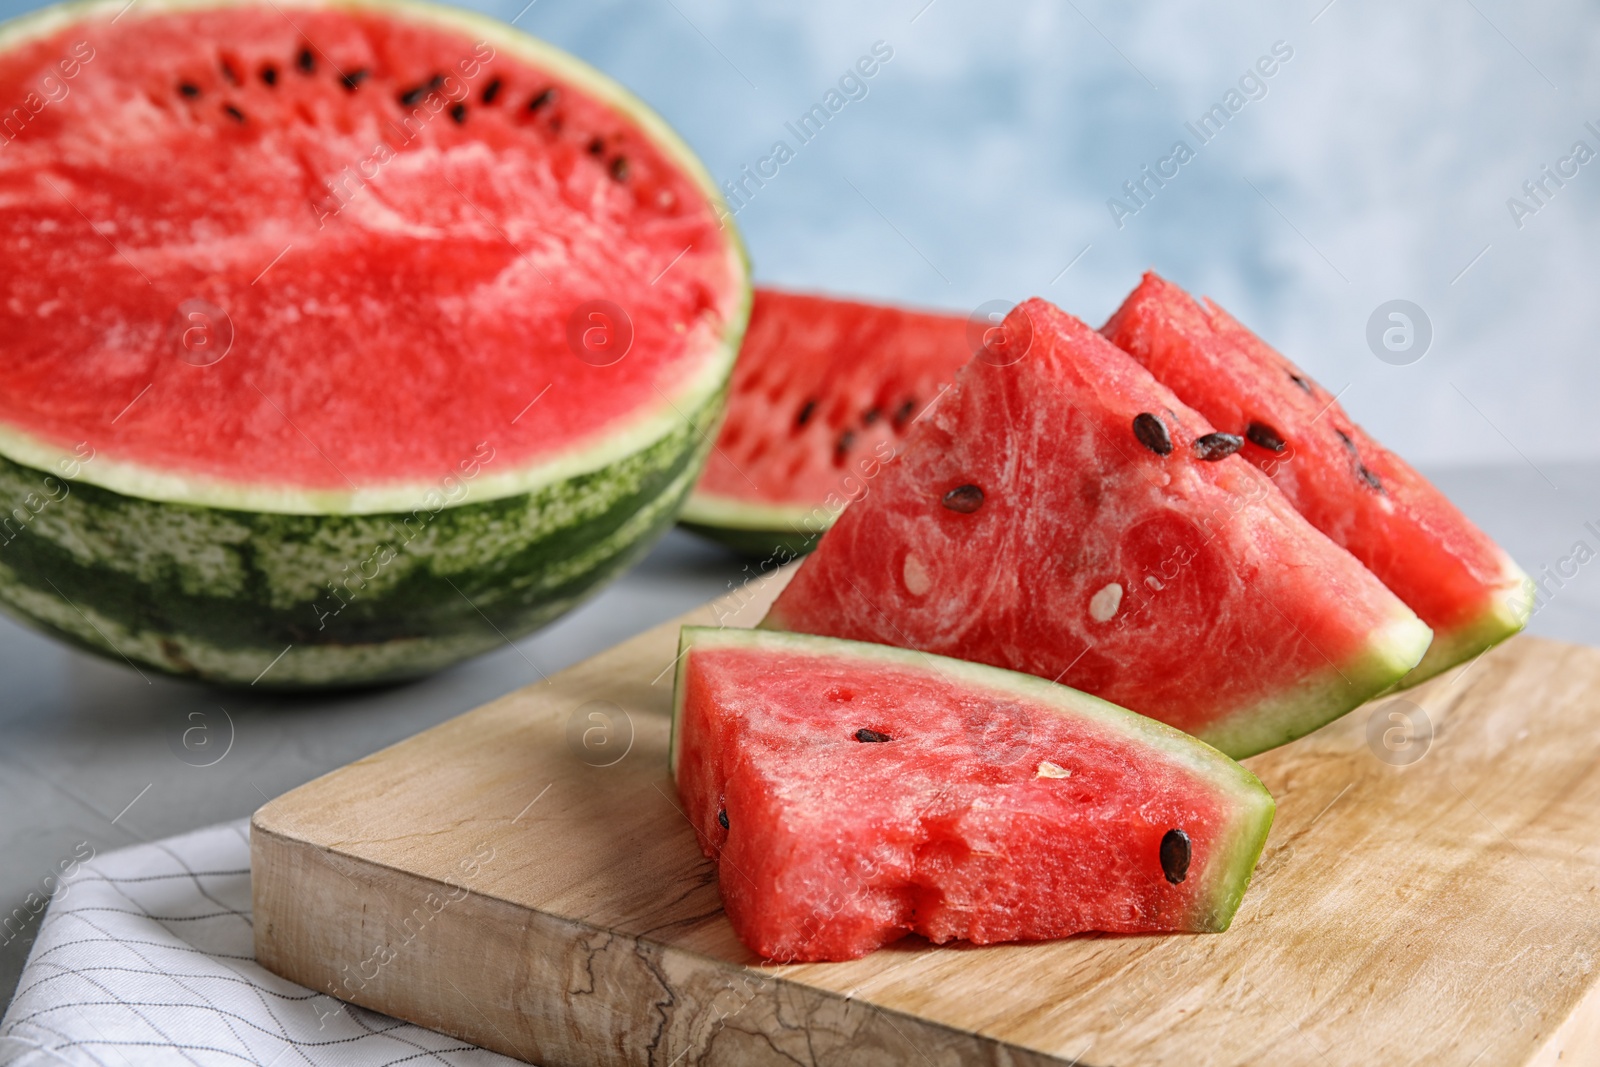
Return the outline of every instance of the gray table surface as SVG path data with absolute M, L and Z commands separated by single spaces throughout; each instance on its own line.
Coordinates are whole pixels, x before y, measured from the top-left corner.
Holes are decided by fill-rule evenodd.
M 99 853 L 249 814 L 266 800 L 331 770 L 577 661 L 726 591 L 740 579 L 744 561 L 675 530 L 635 569 L 582 608 L 541 632 L 419 683 L 331 697 L 297 697 L 222 689 L 150 676 L 72 650 L 0 617 L 0 917 L 11 913 L 84 841 Z M 1517 464 L 1427 471 L 1446 492 L 1538 578 L 1582 541 L 1600 551 L 1600 465 Z M 1531 632 L 1600 646 L 1600 585 L 1588 571 L 1557 584 L 1530 624 Z M 199 721 L 233 743 L 213 766 L 195 767 L 174 753 L 179 737 Z M 10 1001 L 33 939 L 36 918 L 18 935 L 0 934 L 0 1000 Z

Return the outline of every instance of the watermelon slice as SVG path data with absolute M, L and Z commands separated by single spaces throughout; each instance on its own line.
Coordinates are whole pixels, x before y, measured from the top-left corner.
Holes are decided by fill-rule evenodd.
M 181 674 L 266 685 L 366 682 L 415 675 L 494 647 L 558 615 L 638 557 L 673 520 L 708 452 L 748 309 L 747 264 L 709 176 L 660 120 L 605 76 L 506 25 L 476 15 L 415 3 L 107 3 L 52 7 L 0 28 L 0 99 L 12 106 L 0 160 L 0 376 L 0 603 L 35 625 L 111 656 Z
M 1533 599 L 1525 594 L 1528 578 L 1503 550 L 1456 509 L 1438 489 L 1354 423 L 1332 395 L 1211 301 L 1198 306 L 1187 293 L 1151 272 L 1106 323 L 1102 332 L 1219 428 L 1245 438 L 1242 454 L 1267 473 L 1306 519 L 1365 564 L 1435 631 L 1425 659 L 1403 680 L 1409 686 L 1474 656 L 1524 628 Z
M 1421 659 L 1430 630 L 1354 558 L 1311 527 L 1260 470 L 1233 454 L 1239 439 L 1222 435 L 1125 354 L 1073 317 L 1037 298 L 1017 307 L 1005 321 L 1006 358 L 979 358 L 970 363 L 866 498 L 846 510 L 775 602 L 762 626 L 900 645 L 1017 670 L 1067 684 L 1176 726 L 1239 758 L 1281 744 L 1328 722 L 1393 684 Z
M 971 356 L 964 317 L 757 288 L 747 332 L 734 373 L 726 420 L 701 480 L 682 512 L 681 521 L 689 528 L 747 554 L 785 562 L 809 550 L 846 504 L 866 494 L 883 464 L 894 455 L 915 420 Z
M 1251 772 L 1183 733 L 1085 694 L 1026 675 L 884 646 L 765 631 L 684 628 L 674 704 L 673 769 L 685 810 L 706 855 L 717 860 L 724 907 L 740 939 L 763 957 L 787 961 L 848 959 L 861 956 L 913 930 L 935 942 L 1037 940 L 1090 931 L 1133 933 L 1226 930 L 1243 895 L 1273 819 L 1274 801 Z

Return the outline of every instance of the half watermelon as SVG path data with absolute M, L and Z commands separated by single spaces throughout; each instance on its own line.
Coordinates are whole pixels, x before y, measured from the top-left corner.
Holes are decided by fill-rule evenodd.
M 765 958 L 790 961 L 856 958 L 913 931 L 937 942 L 1035 940 L 1086 932 L 1225 931 L 1240 903 L 1273 819 L 1274 801 L 1251 772 L 1179 731 L 1081 693 L 1029 676 L 884 646 L 765 631 L 684 628 L 675 694 L 672 765 L 684 807 L 706 856 L 716 859 L 725 910 L 741 940 Z
M 1302 519 L 1265 474 L 1234 454 L 1239 439 L 1220 434 L 1128 356 L 1076 319 L 1037 298 L 1017 307 L 1002 325 L 1006 336 L 961 371 L 955 386 L 914 430 L 901 458 L 884 470 L 870 495 L 847 509 L 777 599 L 762 626 L 904 646 L 1013 669 L 1067 684 L 1178 727 L 1240 759 L 1320 727 L 1396 682 L 1421 659 L 1430 639 L 1429 629 L 1362 565 Z
M 1267 473 L 1305 518 L 1365 564 L 1435 631 L 1427 656 L 1403 681 L 1411 685 L 1476 655 L 1524 628 L 1531 608 L 1527 577 L 1508 555 L 1423 477 L 1355 424 L 1333 396 L 1209 299 L 1199 305 L 1183 291 L 1150 271 L 1101 331 L 1219 428 L 1245 438 L 1242 454 Z
M 747 554 L 784 562 L 810 550 L 844 507 L 867 493 L 883 464 L 894 457 L 914 421 L 950 382 L 972 353 L 967 340 L 967 322 L 963 317 L 759 288 L 733 378 L 726 420 L 701 480 L 683 510 L 681 521 L 690 529 Z
M 112 0 L 47 9 L 0 28 L 0 100 L 26 102 L 0 155 L 0 375 L 0 543 L 0 604 L 39 627 L 107 655 L 181 674 L 268 685 L 365 682 L 416 675 L 491 648 L 555 617 L 639 556 L 671 522 L 702 468 L 748 311 L 747 267 L 709 176 L 663 122 L 601 73 L 490 18 L 418 3 L 296 2 L 141 4 Z

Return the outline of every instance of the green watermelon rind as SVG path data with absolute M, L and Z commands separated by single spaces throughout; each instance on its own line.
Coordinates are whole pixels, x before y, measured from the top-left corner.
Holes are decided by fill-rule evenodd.
M 687 145 L 653 111 L 607 76 L 562 51 L 487 16 L 413 0 L 286 0 L 282 7 L 371 9 L 479 37 L 558 76 L 627 116 L 694 182 L 723 223 L 736 291 L 734 311 L 691 372 L 659 401 L 534 464 L 457 481 L 458 498 L 437 511 L 438 485 L 401 483 L 332 492 L 214 482 L 66 450 L 0 424 L 0 605 L 44 632 L 110 658 L 209 681 L 283 687 L 361 685 L 418 677 L 526 634 L 565 612 L 638 559 L 670 527 L 697 480 L 717 432 L 752 299 L 747 253 L 716 183 Z M 71 0 L 0 24 L 0 52 L 88 19 L 126 13 L 126 0 Z M 252 0 L 145 0 L 133 16 L 240 5 Z M 428 520 L 370 579 L 362 565 L 420 514 Z M 320 613 L 338 605 L 326 585 L 347 578 L 358 568 L 357 593 L 325 627 Z
M 786 562 L 811 552 L 840 513 L 825 503 L 789 504 L 744 501 L 708 493 L 696 488 L 680 513 L 679 524 L 691 532 L 725 546 L 742 555 L 761 559 L 775 558 Z
M 1397 685 L 1398 689 L 1410 688 L 1470 659 L 1475 659 L 1524 629 L 1531 617 L 1534 600 L 1532 580 L 1508 555 L 1504 555 L 1500 588 L 1512 592 L 1493 598 L 1488 606 L 1470 621 L 1445 631 L 1436 631 L 1432 642 L 1423 658 Z
M 70 492 L 50 502 L 0 546 L 0 604 L 36 627 L 91 651 L 169 673 L 228 683 L 283 687 L 369 684 L 414 678 L 524 635 L 570 609 L 640 557 L 670 525 L 699 474 L 723 396 L 718 393 L 673 435 L 607 468 L 516 496 L 449 507 L 388 514 L 311 516 L 241 511 L 149 501 L 58 478 Z M 47 474 L 0 459 L 0 501 L 38 494 Z
M 680 515 L 679 526 L 688 532 L 721 545 L 740 556 L 749 559 L 785 563 L 804 557 L 816 548 L 819 535 L 786 532 L 779 530 L 749 530 L 713 526 L 683 521 Z
M 1386 623 L 1370 632 L 1366 644 L 1354 655 L 1302 679 L 1298 684 L 1278 691 L 1262 701 L 1213 722 L 1196 736 L 1234 759 L 1244 759 L 1306 735 L 1339 718 L 1361 704 L 1395 687 L 1423 658 L 1432 642 L 1432 630 L 1402 604 Z
M 709 512 L 704 506 L 704 497 L 697 492 L 691 494 L 679 516 L 679 525 L 687 531 L 723 546 L 742 556 L 785 563 L 799 558 L 814 550 L 822 535 L 832 523 L 833 515 L 821 506 L 809 509 L 760 508 L 758 513 L 745 516 L 732 509 Z M 817 518 L 819 514 L 827 517 L 825 522 Z
M 1274 819 L 1275 801 L 1254 773 L 1212 746 L 1177 729 L 1091 695 L 1031 675 L 897 647 L 776 630 L 684 626 L 681 630 L 669 751 L 670 769 L 675 782 L 678 773 L 686 659 L 694 647 L 765 648 L 787 653 L 861 659 L 865 665 L 886 664 L 932 672 L 973 687 L 994 691 L 1068 714 L 1089 718 L 1174 762 L 1231 802 L 1235 831 L 1206 869 L 1208 881 L 1199 897 L 1203 910 L 1192 917 L 1194 929 L 1218 933 L 1227 930 L 1247 889 Z

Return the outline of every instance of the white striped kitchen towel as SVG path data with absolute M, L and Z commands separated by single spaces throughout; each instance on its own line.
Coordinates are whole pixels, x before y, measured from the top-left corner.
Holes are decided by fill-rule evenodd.
M 239 1065 L 388 1067 L 408 1063 L 495 1067 L 516 1062 L 441 1034 L 354 1006 L 276 977 L 253 959 L 248 827 L 243 820 L 92 858 L 64 880 L 49 907 L 11 1005 L 0 1023 L 0 1067 L 51 1067 L 59 1064 L 140 1067 L 146 1064 Z

